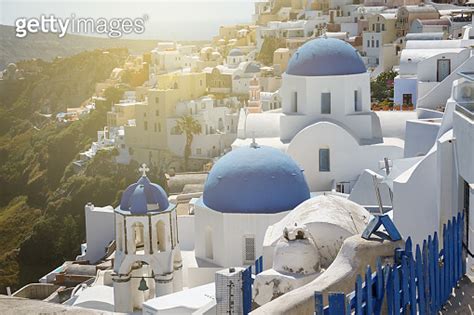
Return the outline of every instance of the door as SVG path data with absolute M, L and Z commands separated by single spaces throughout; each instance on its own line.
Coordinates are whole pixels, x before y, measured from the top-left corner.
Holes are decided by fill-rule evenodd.
M 412 94 L 403 94 L 403 105 L 410 105 L 414 104 L 412 102 Z
M 450 65 L 450 60 L 448 59 L 438 59 L 437 62 L 437 81 L 440 82 L 444 80 L 450 73 L 451 68 Z

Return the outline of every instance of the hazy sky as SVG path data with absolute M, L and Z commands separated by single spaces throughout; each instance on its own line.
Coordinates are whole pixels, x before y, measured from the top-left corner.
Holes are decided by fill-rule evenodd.
M 48 15 L 53 14 L 59 17 L 69 17 L 74 13 L 76 17 L 113 18 L 127 17 L 131 18 L 142 17 L 146 14 L 149 18 L 145 26 L 146 32 L 139 36 L 132 36 L 133 38 L 152 39 L 166 39 L 185 40 L 208 39 L 217 34 L 220 25 L 251 22 L 251 17 L 254 10 L 254 0 L 143 0 L 133 1 L 93 0 L 80 1 L 74 0 L 52 1 L 26 0 L 0 0 L 0 24 L 13 25 L 15 20 L 20 17 L 38 17 L 43 14 Z

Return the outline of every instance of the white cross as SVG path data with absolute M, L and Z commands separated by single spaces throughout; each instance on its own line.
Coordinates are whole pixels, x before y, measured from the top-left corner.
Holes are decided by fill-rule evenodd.
M 255 136 L 255 132 L 253 132 L 252 135 L 252 142 L 250 146 L 253 148 L 258 148 L 258 144 L 256 142 Z
M 321 31 L 322 33 L 322 35 L 321 36 L 325 38 L 327 38 L 327 28 L 328 27 L 324 26 Z
M 142 172 L 142 176 L 146 177 L 144 176 L 146 176 L 146 172 L 148 172 L 150 170 L 144 162 L 139 169 L 140 172 Z

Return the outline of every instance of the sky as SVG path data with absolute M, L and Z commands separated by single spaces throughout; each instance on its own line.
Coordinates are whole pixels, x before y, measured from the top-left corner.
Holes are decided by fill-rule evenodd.
M 133 18 L 149 16 L 145 26 L 145 33 L 140 35 L 130 35 L 129 38 L 146 39 L 198 40 L 209 40 L 218 33 L 219 26 L 240 23 L 250 23 L 254 8 L 254 0 L 140 0 L 136 1 L 90 0 L 74 0 L 52 1 L 28 0 L 0 0 L 0 24 L 7 25 L 14 25 L 15 20 L 20 17 L 30 18 L 53 14 L 58 17 L 69 17 L 74 13 L 76 17 L 95 18 L 103 17 L 108 19 L 126 17 Z

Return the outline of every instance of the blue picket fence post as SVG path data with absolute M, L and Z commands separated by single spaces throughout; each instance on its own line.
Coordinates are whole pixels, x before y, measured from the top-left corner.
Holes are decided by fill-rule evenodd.
M 355 314 L 358 315 L 363 315 L 362 302 L 363 293 L 362 292 L 362 280 L 360 275 L 358 275 L 356 279 L 355 290 L 356 301 L 355 310 Z
M 440 305 L 439 305 L 441 300 L 440 289 L 441 281 L 439 263 L 439 247 L 438 234 L 436 231 L 434 234 L 434 258 L 435 282 L 435 311 L 439 310 Z
M 323 295 L 321 292 L 314 292 L 314 299 L 315 315 L 324 315 Z
M 329 308 L 328 315 L 345 315 L 346 311 L 346 304 L 345 306 L 346 301 L 346 297 L 344 293 L 329 293 L 328 300 L 329 304 Z
M 421 250 L 419 245 L 417 243 L 416 250 L 416 270 L 417 284 L 418 298 L 417 302 L 418 304 L 419 314 L 426 314 L 426 305 L 425 296 L 426 292 L 425 283 L 425 271 L 423 266 L 423 262 Z
M 393 270 L 390 266 L 386 266 L 387 270 L 388 270 L 387 275 L 387 283 L 386 287 L 387 305 L 388 313 L 389 315 L 393 315 L 394 313 L 394 293 L 393 295 L 394 287 L 393 274 Z
M 436 300 L 436 292 L 435 285 L 436 281 L 435 274 L 434 251 L 434 242 L 432 241 L 431 234 L 428 238 L 428 249 L 429 275 L 430 287 L 429 285 L 430 291 L 430 312 L 433 314 L 437 313 L 436 312 L 435 304 Z
M 406 311 L 409 304 L 409 289 L 408 285 L 409 275 L 408 262 L 408 258 L 406 254 L 402 256 L 401 273 L 401 282 L 400 286 L 401 292 L 401 307 L 404 313 Z
M 458 270 L 457 258 L 458 252 L 458 233 L 455 232 L 459 229 L 459 222 L 457 217 L 454 217 L 452 226 L 449 225 L 447 226 L 451 228 L 449 232 L 450 253 L 452 255 L 449 260 L 449 270 L 453 271 L 449 273 L 449 285 L 451 289 L 449 293 L 451 294 L 452 288 L 456 285 L 458 278 L 459 273 Z
M 252 270 L 250 265 L 249 267 L 245 269 L 242 273 L 242 296 L 243 302 L 242 300 L 243 314 L 245 315 L 249 314 L 251 312 L 252 300 Z
M 428 244 L 426 240 L 424 240 L 423 243 L 423 253 L 422 251 L 423 259 L 423 267 L 425 294 L 425 307 L 426 313 L 429 313 L 430 307 L 430 287 L 431 283 L 430 278 L 430 266 L 428 258 Z
M 417 313 L 417 297 L 416 299 L 417 294 L 416 277 L 415 262 L 412 254 L 410 250 L 410 254 L 408 258 L 409 270 L 409 283 L 408 281 L 409 289 L 409 304 L 410 314 L 412 315 L 416 315 Z
M 256 259 L 254 263 L 255 267 L 255 275 L 257 275 L 263 271 L 263 256 L 260 256 L 260 257 Z
M 377 259 L 375 272 L 368 266 L 364 276 L 358 275 L 355 282 L 355 290 L 347 296 L 348 302 L 346 303 L 342 293 L 329 295 L 329 306 L 322 307 L 323 297 L 322 293 L 315 292 L 315 310 L 317 315 L 340 314 L 374 314 L 379 315 L 382 311 L 382 306 L 386 300 L 388 314 L 437 314 L 449 298 L 453 290 L 465 273 L 466 264 L 463 255 L 462 240 L 464 231 L 464 216 L 459 214 L 444 225 L 440 240 L 437 232 L 423 241 L 422 245 L 417 244 L 414 251 L 411 238 L 407 239 L 404 249 L 396 249 L 394 253 L 394 264 L 382 266 L 380 258 Z
M 375 282 L 375 298 L 376 296 L 375 302 L 373 307 L 374 311 L 374 314 L 378 315 L 381 314 L 383 301 L 384 297 L 384 288 L 385 282 L 384 271 L 382 268 L 381 260 L 378 256 L 376 263 L 376 275 L 374 280 Z
M 443 227 L 443 263 L 442 268 L 443 276 L 441 280 L 442 282 L 443 293 L 442 296 L 443 300 L 448 299 L 451 292 L 452 287 L 454 278 L 452 271 L 452 256 L 454 247 L 452 245 L 453 238 L 452 237 L 452 226 L 449 221 L 448 225 L 444 224 Z
M 365 285 L 364 289 L 366 298 L 365 307 L 365 313 L 368 314 L 372 314 L 373 312 L 373 303 L 374 305 L 373 296 L 373 281 L 371 268 L 372 267 L 368 266 L 366 271 L 365 278 Z

